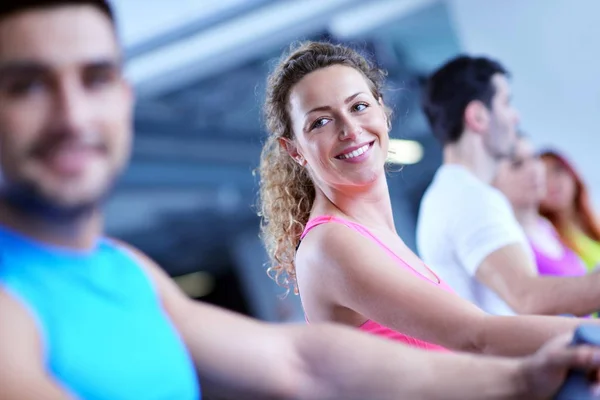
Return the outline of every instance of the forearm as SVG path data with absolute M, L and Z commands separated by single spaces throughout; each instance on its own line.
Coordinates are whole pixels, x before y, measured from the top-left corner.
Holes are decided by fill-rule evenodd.
M 476 339 L 479 352 L 490 355 L 513 356 L 529 355 L 537 351 L 544 343 L 560 334 L 571 333 L 575 328 L 583 323 L 600 324 L 597 320 L 583 320 L 579 318 L 573 318 L 550 316 L 496 316 L 486 315 L 480 322 L 479 334 Z
M 550 315 L 571 314 L 578 316 L 584 316 L 600 310 L 600 273 L 593 273 L 588 275 L 577 277 L 560 277 L 540 276 L 533 278 L 531 282 L 523 285 L 523 294 L 521 297 L 525 299 L 520 306 L 515 307 L 520 313 Z
M 309 330 L 296 331 L 295 350 L 298 355 L 303 373 L 308 375 L 297 399 L 366 399 L 375 400 L 407 398 L 429 400 L 442 399 L 446 400 L 493 399 L 523 399 L 528 398 L 521 380 L 520 366 L 517 360 L 468 355 L 468 354 L 427 352 L 389 341 L 336 327 L 313 327 Z

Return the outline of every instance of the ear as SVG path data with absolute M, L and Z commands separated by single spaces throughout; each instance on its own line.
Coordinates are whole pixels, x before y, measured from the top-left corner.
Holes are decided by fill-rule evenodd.
M 464 116 L 464 122 L 465 128 L 478 133 L 484 133 L 488 128 L 490 117 L 490 113 L 488 108 L 480 101 L 474 100 L 469 103 L 465 109 Z
M 279 138 L 279 143 L 282 148 L 301 166 L 306 165 L 306 161 L 299 151 L 297 145 L 293 140 L 285 138 Z

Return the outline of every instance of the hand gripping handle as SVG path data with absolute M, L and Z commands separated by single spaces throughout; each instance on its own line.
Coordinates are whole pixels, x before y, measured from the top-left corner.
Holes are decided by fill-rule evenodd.
M 590 387 L 590 383 L 586 376 L 585 372 L 580 370 L 570 370 L 566 379 L 556 396 L 555 395 L 554 400 L 590 400 L 597 399 L 600 397 L 593 396 Z M 575 331 L 571 344 L 572 346 L 586 344 L 600 347 L 600 326 L 592 325 L 580 325 Z

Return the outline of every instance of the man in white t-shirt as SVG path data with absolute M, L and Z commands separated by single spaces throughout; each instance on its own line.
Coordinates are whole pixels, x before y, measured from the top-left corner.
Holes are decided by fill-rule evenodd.
M 499 161 L 511 156 L 517 137 L 518 114 L 511 104 L 507 71 L 498 63 L 490 59 L 461 56 L 447 62 L 429 78 L 424 94 L 424 110 L 434 134 L 442 144 L 444 160 L 422 200 L 417 227 L 417 244 L 420 255 L 458 294 L 473 302 L 489 313 L 500 315 L 527 314 L 571 314 L 583 316 L 600 309 L 600 274 L 596 273 L 581 277 L 551 277 L 538 275 L 533 256 L 524 233 L 515 218 L 511 207 L 504 195 L 491 186 Z

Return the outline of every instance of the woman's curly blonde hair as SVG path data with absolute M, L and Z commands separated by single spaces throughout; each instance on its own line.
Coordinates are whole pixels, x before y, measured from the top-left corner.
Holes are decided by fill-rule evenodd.
M 288 112 L 289 95 L 293 87 L 304 77 L 312 72 L 333 65 L 345 65 L 356 69 L 364 75 L 376 100 L 382 97 L 382 88 L 386 74 L 350 47 L 323 42 L 305 42 L 291 47 L 289 54 L 284 55 L 268 78 L 264 111 L 267 129 L 269 134 L 262 150 L 259 169 L 260 179 L 259 206 L 261 220 L 261 236 L 270 259 L 269 275 L 280 285 L 297 294 L 296 273 L 294 263 L 295 253 L 312 208 L 315 196 L 315 188 L 307 170 L 296 162 L 279 143 L 282 138 L 290 140 L 294 139 Z

